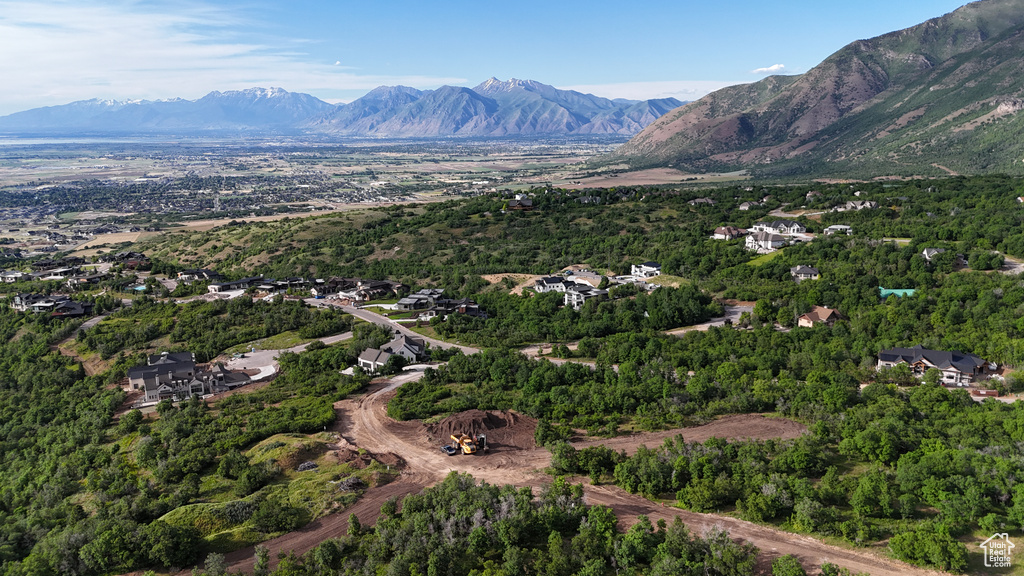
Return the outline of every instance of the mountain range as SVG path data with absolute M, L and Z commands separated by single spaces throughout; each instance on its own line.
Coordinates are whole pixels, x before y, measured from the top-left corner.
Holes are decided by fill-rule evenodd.
M 669 166 L 689 171 L 749 169 L 758 175 L 840 174 L 925 174 L 993 172 L 1024 173 L 1024 49 L 1024 0 L 982 0 L 916 26 L 849 44 L 806 73 L 798 76 L 772 76 L 755 83 L 724 88 L 659 118 L 607 159 L 636 167 Z
M 639 101 L 611 100 L 526 80 L 501 81 L 492 78 L 474 88 L 446 86 L 424 91 L 402 86 L 381 86 L 349 104 L 333 105 L 306 94 L 294 93 L 278 88 L 213 92 L 197 100 L 126 101 L 86 100 L 60 106 L 43 107 L 0 117 L 0 133 L 60 135 L 73 134 L 268 134 L 391 137 L 489 137 L 564 135 L 634 135 L 665 113 L 683 104 L 674 98 Z

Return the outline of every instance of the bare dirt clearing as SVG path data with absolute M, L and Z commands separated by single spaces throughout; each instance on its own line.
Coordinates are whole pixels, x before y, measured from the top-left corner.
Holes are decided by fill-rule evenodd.
M 347 443 L 370 450 L 378 449 L 400 455 L 406 464 L 398 480 L 387 485 L 369 489 L 355 505 L 314 522 L 303 529 L 264 543 L 275 559 L 280 552 L 304 553 L 325 539 L 341 535 L 346 530 L 348 514 L 355 513 L 364 525 L 373 524 L 381 505 L 389 498 L 414 493 L 441 480 L 451 471 L 468 472 L 477 479 L 493 483 L 540 488 L 553 480 L 542 470 L 550 464 L 550 452 L 541 448 L 515 448 L 470 456 L 448 456 L 442 452 L 436 439 L 432 440 L 427 426 L 419 422 L 398 422 L 386 416 L 386 403 L 398 387 L 421 376 L 419 372 L 406 373 L 376 384 L 362 397 L 345 399 L 335 404 L 338 418 L 333 428 Z M 587 504 L 611 506 L 624 528 L 634 523 L 638 515 L 645 514 L 653 521 L 680 518 L 698 534 L 716 525 L 728 530 L 733 538 L 751 542 L 761 550 L 760 564 L 763 568 L 775 557 L 791 553 L 799 558 L 805 567 L 813 569 L 828 561 L 858 572 L 883 576 L 940 574 L 878 556 L 873 550 L 850 550 L 829 545 L 810 537 L 789 533 L 726 516 L 696 513 L 666 506 L 626 492 L 616 486 L 584 484 L 584 496 Z M 692 441 L 701 441 L 714 436 L 733 438 L 794 438 L 806 430 L 796 422 L 757 415 L 738 415 L 724 418 L 703 426 L 610 439 L 591 439 L 574 444 L 578 447 L 601 444 L 632 452 L 641 444 L 654 446 L 677 433 Z M 491 422 L 491 430 L 518 427 L 524 421 L 503 413 L 492 415 L 483 412 L 461 414 L 434 424 L 440 433 L 455 425 L 470 426 Z M 251 570 L 253 553 L 251 548 L 227 555 L 233 570 Z
M 515 273 L 503 273 L 499 274 L 488 274 L 481 277 L 491 284 L 496 284 L 501 282 L 507 278 L 512 278 L 516 285 L 510 290 L 510 294 L 522 294 L 524 288 L 531 287 L 537 279 L 541 278 L 541 276 Z

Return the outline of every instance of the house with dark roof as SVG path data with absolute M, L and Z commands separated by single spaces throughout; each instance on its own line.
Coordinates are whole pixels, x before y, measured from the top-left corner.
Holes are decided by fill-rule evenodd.
M 208 287 L 208 293 L 218 293 L 239 290 L 245 290 L 262 282 L 264 277 L 260 276 L 258 277 L 252 277 L 229 281 L 210 284 Z
M 65 281 L 65 285 L 71 288 L 87 288 L 97 284 L 109 276 L 105 273 L 96 273 L 94 274 L 85 274 L 72 276 Z
M 206 269 L 185 269 L 177 273 L 177 279 L 181 282 L 187 284 L 197 281 L 202 281 L 219 280 L 223 277 L 219 273 Z
M 128 370 L 128 390 L 143 390 L 145 402 L 155 402 L 167 399 L 178 401 L 183 400 L 195 395 L 205 395 L 227 391 L 252 382 L 247 373 L 228 371 L 220 363 L 205 371 L 196 366 L 194 354 L 189 352 L 175 353 L 165 352 L 147 357 L 147 364 L 134 367 Z
M 819 280 L 820 274 L 818 269 L 810 266 L 799 265 L 790 269 L 791 276 L 798 282 L 805 280 Z
M 80 302 L 69 299 L 58 303 L 51 312 L 51 316 L 57 318 L 78 318 L 90 315 L 92 314 L 93 304 L 90 302 Z
M 587 300 L 596 299 L 603 299 L 607 297 L 609 291 L 602 289 L 598 289 L 587 284 L 573 284 L 564 291 L 563 302 L 565 306 L 570 306 L 576 310 L 580 310 Z
M 85 316 L 92 313 L 93 304 L 89 302 L 77 302 L 64 295 L 48 295 L 24 293 L 19 293 L 14 296 L 9 307 L 21 312 L 47 313 L 54 317 L 67 318 L 73 318 Z
M 564 292 L 569 284 L 564 277 L 556 276 L 549 276 L 547 277 L 542 277 L 536 280 L 534 286 L 534 291 L 538 293 L 555 292 Z
M 878 353 L 877 369 L 890 368 L 902 363 L 907 364 L 915 375 L 922 376 L 929 368 L 935 368 L 941 371 L 941 382 L 945 385 L 967 386 L 976 379 L 984 377 L 998 369 L 997 365 L 972 354 L 955 351 L 939 351 L 926 349 L 919 345 L 909 348 L 897 348 L 882 350 Z
M 508 209 L 513 210 L 521 210 L 528 211 L 533 209 L 533 200 L 524 194 L 516 194 L 514 198 L 508 201 Z

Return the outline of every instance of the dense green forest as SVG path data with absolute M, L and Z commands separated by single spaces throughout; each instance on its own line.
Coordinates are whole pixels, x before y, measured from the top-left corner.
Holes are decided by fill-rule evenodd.
M 905 370 L 875 371 L 876 354 L 883 348 L 915 345 L 974 353 L 1007 367 L 1006 379 L 991 383 L 1006 393 L 1024 386 L 1015 371 L 1024 365 L 1024 287 L 1021 276 L 994 271 L 1004 256 L 1024 258 L 1024 182 L 1004 176 L 882 183 L 723 187 L 714 189 L 624 188 L 592 192 L 602 203 L 581 205 L 572 191 L 535 190 L 535 211 L 502 213 L 502 198 L 487 197 L 268 223 L 236 224 L 204 233 L 172 233 L 134 247 L 154 257 L 154 271 L 206 265 L 230 276 L 342 275 L 396 280 L 413 287 L 443 287 L 447 295 L 472 297 L 490 317 L 432 322 L 438 335 L 489 348 L 477 355 L 458 355 L 400 388 L 387 411 L 398 419 L 430 418 L 472 408 L 514 409 L 540 419 L 538 441 L 551 447 L 555 474 L 580 474 L 698 511 L 718 511 L 860 546 L 887 539 L 891 555 L 919 564 L 964 571 L 971 535 L 1024 529 L 1024 488 L 1018 483 L 1024 416 L 1019 404 L 972 400 L 966 393 L 938 387 L 933 372 L 918 382 Z M 386 343 L 391 331 L 357 323 L 344 314 L 287 301 L 179 303 L 143 297 L 78 335 L 78 350 L 112 360 L 110 371 L 92 376 L 53 349 L 82 323 L 0 309 L 0 574 L 111 574 L 149 567 L 193 565 L 207 554 L 237 549 L 302 525 L 333 505 L 347 505 L 356 497 L 298 492 L 286 462 L 296 454 L 321 450 L 335 417 L 332 402 L 364 389 L 369 379 L 341 375 L 363 349 Z M 683 526 L 640 523 L 621 534 L 608 510 L 579 503 L 579 489 L 559 481 L 538 496 L 453 475 L 442 484 L 387 510 L 375 529 L 351 525 L 348 536 L 326 542 L 307 557 L 285 559 L 277 573 L 512 574 L 748 574 L 753 551 L 719 534 L 689 534 Z M 187 349 L 206 361 L 235 346 L 286 332 L 308 339 L 352 330 L 353 340 L 280 357 L 280 375 L 266 387 L 213 402 L 161 403 L 152 416 L 131 410 L 114 419 L 125 395 L 116 385 L 128 367 L 156 348 Z M 577 451 L 564 442 L 576 427 L 598 436 L 692 425 L 726 414 L 758 412 L 791 418 L 808 425 L 809 434 L 792 441 L 686 443 L 676 440 L 628 456 L 598 447 Z M 573 263 L 617 274 L 646 259 L 658 261 L 681 285 L 648 293 L 613 287 L 613 299 L 570 310 L 557 294 L 511 295 L 506 283 L 489 284 L 480 275 L 498 273 L 551 274 Z M 834 223 L 853 226 L 853 235 L 823 237 L 759 258 L 737 242 L 708 239 L 717 225 L 749 226 L 783 207 L 815 233 Z M 729 299 L 757 302 L 735 325 L 672 336 L 663 331 L 718 317 Z M 510 347 L 540 341 L 579 344 L 574 350 L 558 345 L 554 354 L 593 362 L 560 365 L 526 358 Z M 834 307 L 843 317 L 833 326 L 796 327 L 796 319 L 814 306 Z M 852 198 L 876 200 L 879 209 L 835 213 L 829 209 Z M 322 472 L 324 482 L 371 475 L 340 464 Z M 799 264 L 819 268 L 821 279 L 795 283 L 788 269 Z M 879 287 L 916 289 L 913 296 L 879 299 Z M 117 309 L 117 299 L 86 293 L 103 313 Z M 925 247 L 947 249 L 930 263 L 920 255 Z M 762 207 L 740 212 L 739 203 L 767 198 Z M 695 197 L 713 198 L 716 204 L 689 205 Z
M 386 504 L 374 529 L 364 529 L 352 516 L 346 536 L 325 541 L 303 558 L 285 558 L 273 575 L 308 576 L 323 574 L 356 575 L 374 573 L 420 575 L 469 574 L 475 576 L 513 576 L 526 574 L 600 576 L 614 571 L 620 574 L 719 576 L 750 574 L 754 567 L 757 548 L 732 541 L 726 532 L 717 529 L 701 535 L 692 534 L 681 522 L 652 524 L 645 516 L 623 533 L 617 529 L 617 519 L 608 507 L 584 505 L 581 487 L 558 479 L 536 496 L 528 488 L 500 487 L 476 483 L 471 476 L 452 473 L 441 483 L 403 500 L 400 513 L 394 501 Z M 834 576 L 849 574 L 833 565 L 826 564 L 824 573 Z M 780 566 L 793 559 L 785 556 Z
M 815 233 L 832 224 L 851 224 L 856 238 L 908 238 L 912 246 L 948 248 L 965 256 L 990 249 L 1024 259 L 1024 230 L 1020 206 L 1014 199 L 1024 193 L 1024 183 L 1012 177 L 991 176 L 882 183 L 729 186 L 715 189 L 621 188 L 587 191 L 587 195 L 600 198 L 600 204 L 579 204 L 579 193 L 541 189 L 533 192 L 535 210 L 502 212 L 503 197 L 485 196 L 464 200 L 385 208 L 272 223 L 242 223 L 210 232 L 169 234 L 137 246 L 158 259 L 217 267 L 221 272 L 243 276 L 257 271 L 271 277 L 295 275 L 336 275 L 394 279 L 411 286 L 428 285 L 473 292 L 483 285 L 476 275 L 512 272 L 547 274 L 573 264 L 588 264 L 592 269 L 628 273 L 629 264 L 652 260 L 661 263 L 666 273 L 697 280 L 757 257 L 742 248 L 742 242 L 713 241 L 709 237 L 717 226 L 732 225 L 747 229 L 756 221 L 777 219 L 768 212 L 783 207 L 822 213 L 818 216 L 795 218 Z M 849 212 L 829 212 L 831 208 L 854 199 L 877 201 L 878 209 Z M 746 211 L 737 210 L 740 203 L 765 200 L 762 205 Z M 711 198 L 716 204 L 688 205 L 697 197 Z M 821 192 L 808 202 L 808 191 Z
M 207 362 L 228 348 L 294 329 L 302 338 L 314 338 L 345 332 L 352 327 L 351 317 L 332 309 L 315 310 L 298 301 L 255 302 L 250 298 L 238 298 L 227 301 L 197 301 L 182 305 L 144 297 L 133 300 L 133 305 L 115 313 L 106 321 L 85 331 L 79 340 L 106 359 L 112 357 L 124 350 L 145 348 L 148 343 L 166 335 L 174 346 L 195 353 L 197 362 Z
M 443 337 L 486 346 L 514 346 L 537 342 L 562 342 L 638 331 L 663 330 L 696 324 L 722 314 L 722 308 L 707 294 L 691 286 L 676 288 L 662 287 L 649 294 L 641 293 L 632 285 L 623 285 L 610 290 L 611 300 L 591 300 L 578 311 L 569 306 L 563 306 L 563 294 L 555 292 L 517 296 L 500 291 L 492 291 L 474 296 L 477 302 L 491 316 L 486 319 L 459 315 L 432 319 L 431 326 Z
M 271 385 L 247 394 L 232 396 L 211 405 L 196 398 L 176 406 L 167 401 L 158 404 L 155 419 L 133 409 L 116 421 L 112 418 L 125 393 L 109 386 L 126 364 L 120 361 L 108 374 L 86 378 L 80 365 L 50 350 L 50 345 L 72 333 L 79 324 L 1 309 L 0 328 L 4 336 L 0 367 L 3 465 L 0 471 L 0 559 L 5 574 L 104 574 L 153 565 L 182 566 L 200 561 L 206 552 L 233 549 L 297 527 L 323 511 L 321 502 L 300 506 L 289 502 L 289 487 L 276 460 L 291 447 L 287 434 L 320 432 L 336 418 L 331 403 L 365 386 L 367 378 L 342 376 L 337 371 L 352 364 L 361 349 L 388 341 L 391 333 L 370 325 L 357 325 L 355 339 L 336 346 L 313 346 L 303 355 L 287 354 L 280 358 L 281 374 Z M 140 299 L 110 320 L 114 325 L 154 322 L 168 325 L 161 335 L 180 331 L 184 341 L 203 331 L 201 320 L 216 322 L 206 327 L 230 337 L 232 323 L 211 313 L 238 314 L 242 324 L 263 322 L 243 301 L 175 307 Z M 284 304 L 273 319 L 299 314 L 309 328 L 339 330 L 351 326 L 350 319 L 329 312 L 313 318 L 309 310 Z M 128 351 L 143 342 L 123 332 L 113 337 Z M 358 471 L 341 466 L 323 473 L 329 478 L 354 474 Z

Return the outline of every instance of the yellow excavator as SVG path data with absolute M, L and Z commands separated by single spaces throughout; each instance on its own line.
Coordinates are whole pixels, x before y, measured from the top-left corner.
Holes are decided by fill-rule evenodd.
M 477 451 L 477 447 L 472 437 L 465 434 L 456 435 L 452 433 L 451 438 L 456 445 L 460 448 L 463 454 L 475 454 Z

